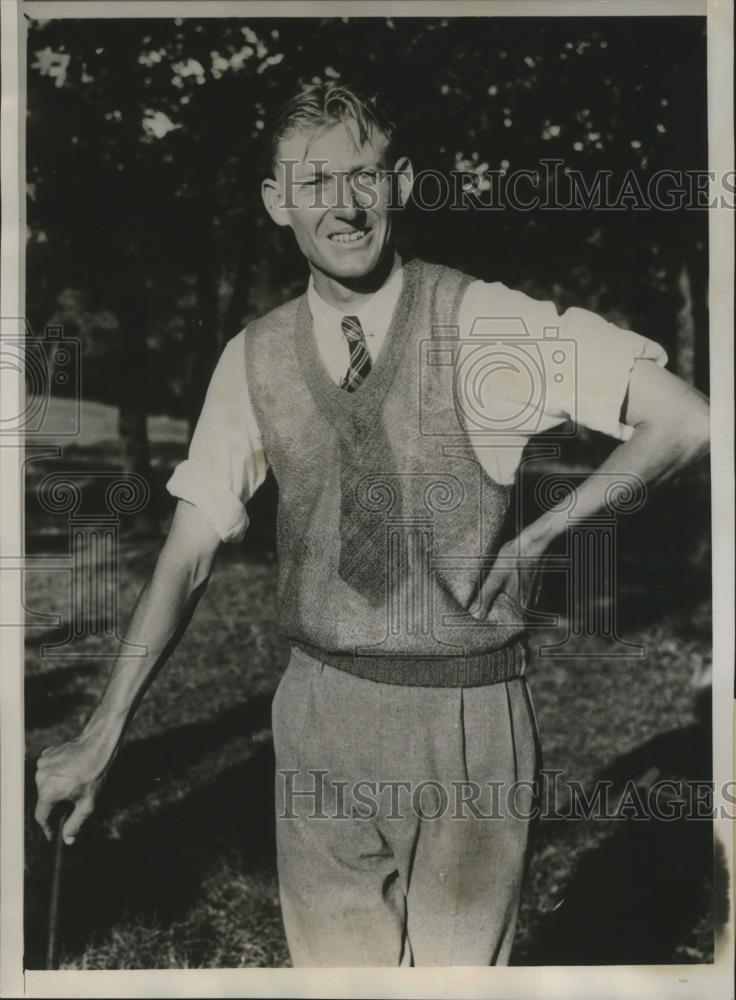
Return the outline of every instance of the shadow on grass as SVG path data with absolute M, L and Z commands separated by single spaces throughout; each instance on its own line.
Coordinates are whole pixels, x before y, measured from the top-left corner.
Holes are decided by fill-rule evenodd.
M 84 707 L 91 707 L 97 699 L 83 690 L 85 679 L 96 673 L 98 669 L 96 665 L 76 665 L 65 667 L 26 676 L 24 684 L 25 688 L 25 726 L 27 731 L 53 726 L 63 721 L 71 712 Z
M 91 941 L 98 940 L 127 916 L 170 923 L 183 915 L 200 898 L 202 882 L 221 857 L 235 853 L 242 873 L 275 874 L 274 773 L 273 749 L 270 741 L 258 744 L 249 758 L 212 776 L 212 781 L 129 826 L 120 840 L 104 836 L 92 826 L 74 847 L 65 851 L 64 892 L 61 915 L 62 947 L 68 953 L 82 952 Z M 270 696 L 239 705 L 208 723 L 188 725 L 162 736 L 134 742 L 121 748 L 100 812 L 101 816 L 141 797 L 160 778 L 173 776 L 234 735 L 243 736 L 270 723 Z M 25 967 L 43 968 L 51 858 L 51 851 L 32 824 L 26 856 L 33 860 L 26 874 Z M 34 760 L 27 767 L 27 807 L 35 803 L 33 784 Z
M 222 712 L 210 720 L 185 725 L 169 731 L 124 745 L 114 765 L 114 780 L 109 787 L 105 798 L 106 808 L 117 809 L 130 805 L 157 786 L 159 782 L 169 780 L 181 774 L 211 751 L 216 750 L 233 738 L 248 736 L 270 728 L 272 694 L 256 696 Z M 246 791 L 245 786 L 241 791 L 241 797 Z
M 711 876 L 713 852 L 712 827 L 709 822 L 680 819 L 673 822 L 626 820 L 618 832 L 582 856 L 560 907 L 543 921 L 526 953 L 513 956 L 516 965 L 582 965 L 665 964 L 684 960 L 675 956 L 675 950 L 700 919 L 707 904 L 707 881 Z M 713 936 L 699 960 L 709 962 Z
M 530 933 L 524 947 L 517 949 L 511 961 L 516 965 L 659 964 L 688 960 L 674 952 L 692 930 L 700 925 L 693 961 L 712 962 L 714 882 L 716 900 L 721 894 L 722 872 L 714 864 L 713 824 L 709 818 L 689 818 L 676 812 L 674 819 L 628 818 L 613 822 L 614 832 L 601 843 L 583 852 L 556 909 L 542 917 Z M 635 783 L 644 804 L 651 784 L 662 779 L 694 783 L 709 782 L 712 774 L 710 713 L 711 690 L 701 692 L 696 707 L 696 721 L 688 726 L 660 734 L 617 759 L 598 776 L 598 780 L 612 782 L 612 792 L 623 792 L 628 782 Z M 583 819 L 546 820 L 539 823 L 534 851 L 541 854 L 550 844 L 571 839 L 571 825 Z
M 221 857 L 236 854 L 241 872 L 275 877 L 275 846 L 272 745 L 260 743 L 249 759 L 221 771 L 206 785 L 128 827 L 119 841 L 91 832 L 66 854 L 62 919 L 64 950 L 78 953 L 127 917 L 171 923 L 184 915 L 200 898 L 203 881 Z M 582 853 L 557 910 L 542 917 L 526 936 L 526 944 L 513 955 L 514 965 L 670 963 L 676 950 L 699 920 L 707 923 L 699 941 L 703 961 L 709 960 L 712 943 L 709 888 L 713 879 L 712 824 L 706 820 L 647 821 L 621 820 L 607 839 Z M 101 812 L 123 808 L 156 787 L 158 780 L 174 778 L 230 738 L 259 732 L 270 722 L 270 696 L 260 696 L 220 714 L 217 718 L 123 746 Z M 659 777 L 706 782 L 711 775 L 709 692 L 701 694 L 696 719 L 691 725 L 659 735 L 619 758 L 597 776 L 620 792 L 629 781 L 644 789 Z M 34 859 L 27 876 L 26 967 L 42 966 L 51 853 L 34 830 L 28 856 Z M 572 849 L 575 820 L 545 820 L 538 828 L 534 851 Z

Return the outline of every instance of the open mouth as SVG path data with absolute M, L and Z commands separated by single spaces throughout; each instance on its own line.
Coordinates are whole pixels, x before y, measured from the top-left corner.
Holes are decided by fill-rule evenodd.
M 350 244 L 357 244 L 364 240 L 370 233 L 370 229 L 359 229 L 330 234 L 328 238 L 333 242 L 345 245 Z

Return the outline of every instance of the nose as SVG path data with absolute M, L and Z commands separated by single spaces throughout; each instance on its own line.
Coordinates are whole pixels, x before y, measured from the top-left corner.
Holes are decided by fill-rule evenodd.
M 350 176 L 346 175 L 342 180 L 337 200 L 337 204 L 335 210 L 336 217 L 348 221 L 353 221 L 359 216 L 365 213 L 365 207 L 362 205 L 359 192 L 354 187 Z

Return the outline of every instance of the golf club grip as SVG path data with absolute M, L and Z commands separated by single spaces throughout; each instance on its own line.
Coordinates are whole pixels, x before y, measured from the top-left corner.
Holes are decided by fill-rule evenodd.
M 70 814 L 68 806 L 59 811 L 58 822 L 55 830 L 53 846 L 54 854 L 49 909 L 46 961 L 46 970 L 56 970 L 59 966 L 59 939 L 58 935 L 64 841 L 62 836 L 63 826 Z

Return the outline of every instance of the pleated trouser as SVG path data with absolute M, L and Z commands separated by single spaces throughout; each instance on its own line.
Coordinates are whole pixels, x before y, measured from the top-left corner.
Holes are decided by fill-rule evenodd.
M 273 701 L 272 717 L 276 765 L 276 826 L 280 902 L 290 954 L 294 966 L 430 966 L 507 964 L 513 940 L 535 806 L 534 785 L 541 764 L 537 728 L 525 678 L 472 688 L 405 687 L 358 678 L 294 649 Z

